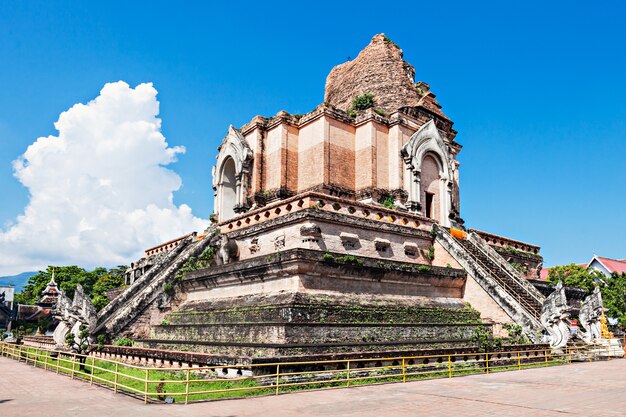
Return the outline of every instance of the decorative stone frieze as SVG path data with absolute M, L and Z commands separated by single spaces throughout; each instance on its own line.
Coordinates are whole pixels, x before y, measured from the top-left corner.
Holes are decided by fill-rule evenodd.
M 387 239 L 379 238 L 375 238 L 374 242 L 376 250 L 379 251 L 385 251 L 389 248 L 391 247 L 391 242 Z
M 321 230 L 320 228 L 317 224 L 309 222 L 301 226 L 300 230 L 300 234 L 303 236 L 310 236 L 317 237 L 321 236 Z

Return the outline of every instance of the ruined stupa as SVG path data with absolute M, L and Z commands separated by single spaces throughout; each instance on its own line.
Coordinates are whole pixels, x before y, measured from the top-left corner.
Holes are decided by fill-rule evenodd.
M 305 115 L 292 115 L 283 111 L 270 118 L 258 116 L 242 127 L 230 126 L 222 142 L 213 171 L 215 226 L 203 236 L 189 235 L 149 250 L 144 260 L 136 263 L 141 270 L 127 290 L 99 315 L 98 331 L 129 336 L 146 347 L 201 352 L 237 358 L 292 356 L 337 353 L 408 351 L 427 348 L 456 348 L 470 345 L 478 328 L 514 322 L 522 326 L 532 340 L 541 328 L 539 318 L 544 297 L 526 279 L 536 277 L 542 261 L 538 246 L 464 227 L 461 211 L 457 133 L 426 83 L 415 81 L 415 69 L 404 60 L 400 48 L 380 33 L 355 59 L 333 68 L 326 82 L 325 102 Z M 184 274 L 175 274 L 190 258 L 200 256 L 205 260 Z

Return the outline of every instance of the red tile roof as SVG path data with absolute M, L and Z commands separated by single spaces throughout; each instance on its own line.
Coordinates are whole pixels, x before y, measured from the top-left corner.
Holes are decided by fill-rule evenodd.
M 619 274 L 626 273 L 626 261 L 622 260 L 617 260 L 596 256 L 595 258 L 611 272 L 614 272 Z

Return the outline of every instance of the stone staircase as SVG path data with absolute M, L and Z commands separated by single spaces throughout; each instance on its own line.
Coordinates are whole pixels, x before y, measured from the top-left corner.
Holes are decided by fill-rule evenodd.
M 537 341 L 543 329 L 540 320 L 541 311 L 545 298 L 539 291 L 520 274 L 499 254 L 484 241 L 480 236 L 473 232 L 468 233 L 466 240 L 453 237 L 446 228 L 438 227 L 436 239 L 461 265 L 468 273 L 498 304 L 515 322 L 521 326 L 528 337 L 533 341 Z
M 99 313 L 94 333 L 103 331 L 109 334 L 118 334 L 162 294 L 164 285 L 173 281 L 177 272 L 189 258 L 199 256 L 209 245 L 216 228 L 213 226 L 205 233 L 206 237 L 199 239 L 193 235 L 189 236 L 173 249 L 158 263 L 128 287 Z

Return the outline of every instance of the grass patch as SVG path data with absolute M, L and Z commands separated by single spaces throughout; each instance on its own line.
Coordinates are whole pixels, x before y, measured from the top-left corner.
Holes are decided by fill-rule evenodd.
M 293 392 L 297 391 L 400 382 L 500 372 L 570 364 L 570 358 L 566 355 L 550 355 L 546 357 L 536 351 L 534 356 L 526 356 L 527 352 L 507 352 L 489 353 L 488 370 L 482 353 L 452 356 L 429 356 L 410 358 L 385 359 L 370 368 L 362 367 L 377 359 L 338 362 L 331 366 L 345 366 L 345 369 L 332 369 L 313 371 L 290 371 L 288 366 L 280 365 L 281 372 L 279 376 L 271 373 L 255 376 L 231 378 L 217 378 L 223 374 L 220 367 L 201 370 L 191 369 L 159 369 L 136 366 L 88 356 L 83 364 L 70 354 L 60 353 L 53 357 L 50 351 L 29 347 L 18 349 L 1 346 L 3 355 L 54 372 L 144 398 L 146 391 L 148 399 L 157 402 L 163 401 L 166 397 L 174 397 L 176 402 L 209 400 Z M 272 365 L 263 365 L 265 371 L 272 372 Z

